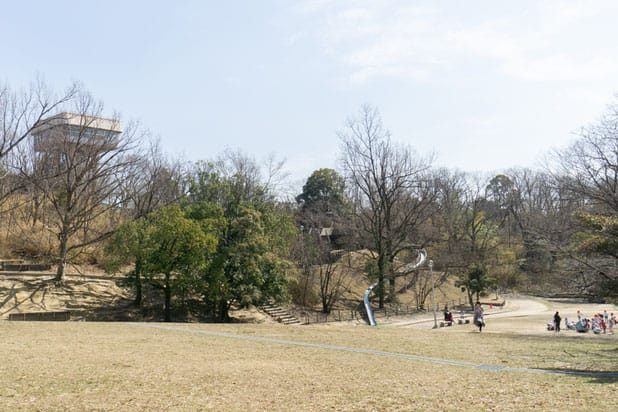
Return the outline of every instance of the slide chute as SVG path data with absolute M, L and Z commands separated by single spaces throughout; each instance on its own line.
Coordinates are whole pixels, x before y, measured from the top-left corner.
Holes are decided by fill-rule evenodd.
M 376 323 L 373 311 L 370 306 L 369 297 L 374 288 L 379 285 L 379 281 L 370 286 L 365 292 L 363 299 L 368 319 L 370 326 L 376 326 Z M 417 268 L 423 265 L 426 260 L 427 255 L 425 250 L 421 249 L 418 253 L 418 257 L 416 262 L 412 264 L 406 266 L 400 271 L 408 272 Z

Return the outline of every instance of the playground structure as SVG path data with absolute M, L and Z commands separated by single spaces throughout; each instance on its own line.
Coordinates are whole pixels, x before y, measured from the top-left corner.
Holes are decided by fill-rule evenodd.
M 363 300 L 368 319 L 369 325 L 372 326 L 376 326 L 375 317 L 370 305 L 369 298 L 371 292 L 380 284 L 380 280 L 370 286 L 364 293 Z M 406 270 L 413 270 L 418 268 L 424 264 L 427 258 L 427 254 L 425 250 L 421 249 L 418 253 L 418 257 L 416 262 L 414 264 L 406 266 Z

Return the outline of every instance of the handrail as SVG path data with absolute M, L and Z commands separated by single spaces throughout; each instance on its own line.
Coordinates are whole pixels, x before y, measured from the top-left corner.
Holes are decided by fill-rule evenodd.
M 380 281 L 378 281 L 370 286 L 365 292 L 363 299 L 364 303 L 370 326 L 376 326 L 376 323 L 373 311 L 371 308 L 369 301 L 369 296 L 375 287 L 379 285 Z M 426 260 L 427 255 L 426 250 L 422 249 L 418 253 L 417 262 L 409 269 L 411 270 L 415 269 L 423 265 Z

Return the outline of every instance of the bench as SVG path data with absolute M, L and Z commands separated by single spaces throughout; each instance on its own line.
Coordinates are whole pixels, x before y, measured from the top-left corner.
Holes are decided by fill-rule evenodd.
M 470 323 L 470 319 L 458 319 L 458 324 L 468 324 Z
M 20 265 L 24 263 L 24 260 L 22 259 L 0 259 L 0 270 L 5 270 L 5 265 Z
M 10 313 L 8 320 L 13 321 L 65 321 L 70 320 L 70 311 L 50 311 L 48 312 L 34 312 L 14 313 Z
M 440 323 L 440 327 L 445 327 L 452 326 L 453 322 L 451 321 L 441 321 Z

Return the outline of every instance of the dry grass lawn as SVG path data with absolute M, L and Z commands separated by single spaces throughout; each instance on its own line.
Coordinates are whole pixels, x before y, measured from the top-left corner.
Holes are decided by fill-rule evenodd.
M 310 347 L 253 339 L 259 337 L 298 342 L 308 342 L 399 353 L 497 366 L 595 371 L 618 371 L 618 339 L 613 336 L 586 336 L 568 332 L 557 335 L 541 330 L 523 333 L 528 318 L 490 319 L 487 331 L 478 334 L 469 324 L 432 330 L 424 324 L 408 327 L 392 324 L 375 328 L 353 323 L 304 326 L 284 326 L 276 324 L 145 324 L 72 322 L 50 323 L 0 321 L 0 409 L 4 411 L 309 411 L 335 410 L 342 411 L 482 410 L 487 411 L 601 411 L 618 410 L 618 377 L 580 377 L 524 371 L 491 370 L 322 347 Z M 500 329 L 500 324 L 521 326 L 512 331 Z M 237 336 L 212 335 L 203 332 L 229 333 Z

